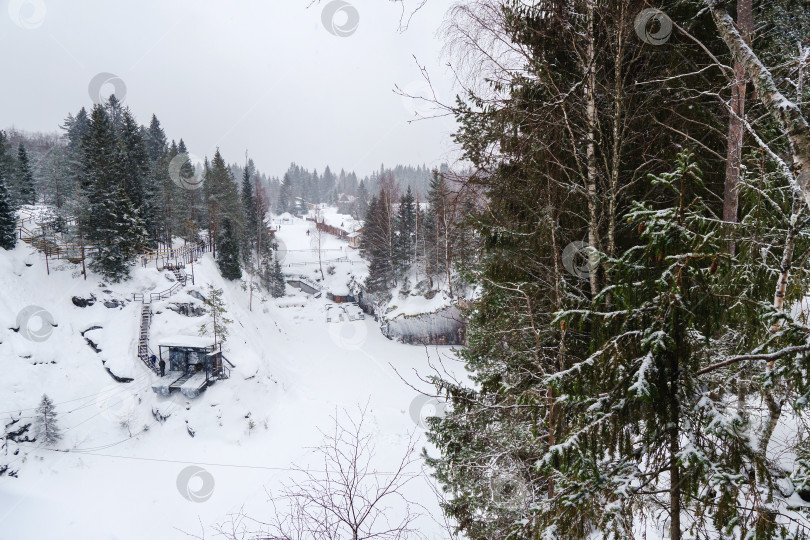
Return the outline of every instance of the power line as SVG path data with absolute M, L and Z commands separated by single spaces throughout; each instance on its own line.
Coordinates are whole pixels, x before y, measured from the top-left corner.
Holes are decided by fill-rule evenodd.
M 215 467 L 240 468 L 244 469 L 295 472 L 322 473 L 333 472 L 331 471 L 286 467 L 279 467 L 230 463 L 202 462 L 133 456 L 126 456 L 93 452 L 88 452 L 77 450 L 63 450 L 44 448 L 36 448 L 57 453 L 63 453 L 85 455 L 141 461 L 191 465 Z M 378 471 L 371 471 L 369 475 L 392 476 L 398 475 L 401 476 L 416 477 L 423 476 L 425 472 L 417 473 Z

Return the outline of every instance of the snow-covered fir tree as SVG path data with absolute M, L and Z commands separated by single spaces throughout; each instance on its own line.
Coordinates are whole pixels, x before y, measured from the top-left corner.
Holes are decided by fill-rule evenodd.
M 217 244 L 217 264 L 223 277 L 230 280 L 235 280 L 241 278 L 242 274 L 239 252 L 240 252 L 237 238 L 235 228 L 229 218 L 223 219 L 223 228 L 218 237 Z
M 21 143 L 18 148 L 18 154 L 17 158 L 19 170 L 18 168 L 17 191 L 20 204 L 32 205 L 36 203 L 36 190 L 33 173 L 29 157 L 24 144 Z
M 45 445 L 52 446 L 61 440 L 62 436 L 61 430 L 58 425 L 57 414 L 55 406 L 50 398 L 45 394 L 43 394 L 41 401 L 36 410 L 34 426 L 37 440 L 41 441 Z

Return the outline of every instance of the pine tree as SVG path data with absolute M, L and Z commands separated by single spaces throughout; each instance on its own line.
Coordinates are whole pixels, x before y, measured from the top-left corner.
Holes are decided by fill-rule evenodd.
M 17 159 L 18 163 L 17 187 L 18 197 L 21 204 L 27 204 L 32 205 L 36 203 L 36 192 L 33 173 L 31 167 L 29 157 L 24 145 L 21 142 L 18 148 L 18 155 Z
M 10 191 L 11 189 L 10 183 L 16 180 L 16 165 L 9 140 L 8 136 L 5 131 L 0 130 L 0 172 L 7 181 L 7 187 Z
M 0 168 L 0 248 L 7 250 L 13 249 L 16 244 L 17 237 L 16 232 L 16 219 L 14 205 L 10 194 L 6 186 L 4 175 L 4 171 Z M 0 148 L 1 153 L 3 148 Z
M 237 185 L 218 148 L 207 170 L 203 185 L 207 204 L 209 224 L 207 228 L 212 239 L 216 241 L 215 249 L 220 250 L 219 239 L 223 226 L 223 222 L 226 218 L 231 220 L 231 226 L 235 227 L 232 216 L 241 216 L 241 210 Z M 232 230 L 233 240 L 238 242 L 238 231 Z M 238 243 L 235 252 L 238 257 Z
M 360 246 L 361 252 L 369 265 L 369 274 L 366 280 L 366 288 L 369 292 L 376 293 L 387 292 L 393 284 L 395 277 L 392 270 L 391 257 L 391 232 L 384 201 L 380 200 L 377 196 L 373 196 L 370 202 Z
M 426 267 L 431 278 L 438 277 L 443 277 L 448 290 L 452 295 L 452 279 L 451 274 L 453 263 L 453 244 L 452 240 L 454 216 L 449 189 L 444 175 L 434 169 L 430 182 L 427 196 L 429 207 L 426 223 L 426 241 L 428 245 Z
M 293 181 L 289 172 L 284 175 L 279 194 L 277 206 L 277 213 L 282 214 L 286 212 L 294 212 L 295 201 L 293 191 Z
M 279 298 L 285 295 L 286 291 L 286 282 L 278 259 L 274 256 L 272 250 L 263 257 L 261 273 L 262 279 L 262 283 L 274 298 Z
M 250 257 L 252 251 L 257 244 L 258 225 L 261 218 L 257 213 L 257 203 L 255 195 L 254 197 L 252 175 L 253 171 L 252 164 L 248 163 L 244 169 L 241 187 L 241 210 L 244 217 L 243 221 L 242 244 L 241 252 L 246 265 L 249 265 Z
M 124 108 L 121 114 L 120 126 L 117 131 L 117 136 L 121 150 L 122 161 L 119 165 L 122 172 L 125 192 L 134 206 L 139 209 L 145 205 L 146 199 L 146 185 L 149 172 L 149 165 L 148 154 L 141 130 L 128 108 Z
M 220 272 L 225 279 L 232 280 L 239 279 L 242 275 L 239 252 L 239 245 L 234 226 L 229 218 L 223 219 L 223 227 L 217 241 L 217 262 Z
M 43 394 L 40 404 L 36 411 L 35 424 L 37 439 L 41 440 L 44 444 L 51 446 L 57 443 L 62 437 L 61 431 L 58 426 L 57 415 L 54 404 L 47 395 Z
M 416 229 L 415 201 L 410 186 L 400 200 L 396 226 L 396 244 L 395 255 L 397 272 L 399 276 L 404 276 L 410 269 L 414 259 L 414 246 Z
M 369 196 L 364 181 L 361 180 L 357 189 L 357 198 L 355 202 L 355 206 L 354 215 L 356 219 L 364 219 L 368 212 Z
M 223 290 L 214 288 L 212 284 L 208 285 L 206 300 L 203 302 L 210 310 L 211 319 L 210 323 L 214 338 L 214 346 L 218 343 L 224 344 L 227 340 L 229 333 L 228 325 L 232 324 L 233 320 L 227 318 L 227 310 L 223 298 Z M 200 326 L 198 333 L 201 336 L 208 335 L 208 323 L 205 323 Z
M 82 144 L 84 176 L 88 184 L 86 191 L 89 206 L 81 217 L 82 227 L 88 234 L 88 239 L 96 248 L 90 268 L 116 283 L 129 277 L 130 267 L 140 249 L 146 245 L 146 230 L 137 210 L 130 200 L 124 187 L 125 172 L 122 166 L 125 162 L 124 151 L 117 142 L 108 116 L 103 106 L 96 105 L 91 114 L 90 129 Z
M 144 141 L 148 157 L 149 171 L 144 187 L 145 205 L 143 215 L 146 221 L 150 238 L 153 244 L 161 240 L 165 241 L 170 227 L 167 223 L 163 209 L 167 191 L 170 197 L 172 191 L 171 180 L 168 173 L 169 160 L 167 155 L 168 149 L 166 136 L 157 117 L 153 114 L 149 126 L 144 133 Z

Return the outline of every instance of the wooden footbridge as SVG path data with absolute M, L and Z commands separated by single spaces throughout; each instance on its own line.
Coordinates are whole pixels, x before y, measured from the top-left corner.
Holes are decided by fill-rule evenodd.
M 50 221 L 38 221 L 34 213 L 24 208 L 19 210 L 16 232 L 19 239 L 45 254 L 46 258 L 65 259 L 76 264 L 86 259 L 87 255 L 94 253 L 97 248 L 91 243 L 81 243 L 67 242 L 60 231 L 69 226 L 75 224 L 75 220 L 64 220 L 54 219 Z M 146 250 L 138 254 L 138 260 L 143 267 L 148 267 L 153 261 L 157 269 L 170 269 L 174 267 L 182 268 L 195 261 L 211 247 L 208 242 L 201 239 L 196 243 L 192 242 L 178 248 L 166 247 Z

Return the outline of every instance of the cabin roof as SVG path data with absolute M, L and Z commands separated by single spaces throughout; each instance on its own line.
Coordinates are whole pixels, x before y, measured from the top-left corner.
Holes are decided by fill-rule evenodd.
M 172 347 L 208 348 L 214 345 L 212 338 L 199 336 L 176 335 L 174 336 L 164 338 L 158 341 L 158 345 Z

